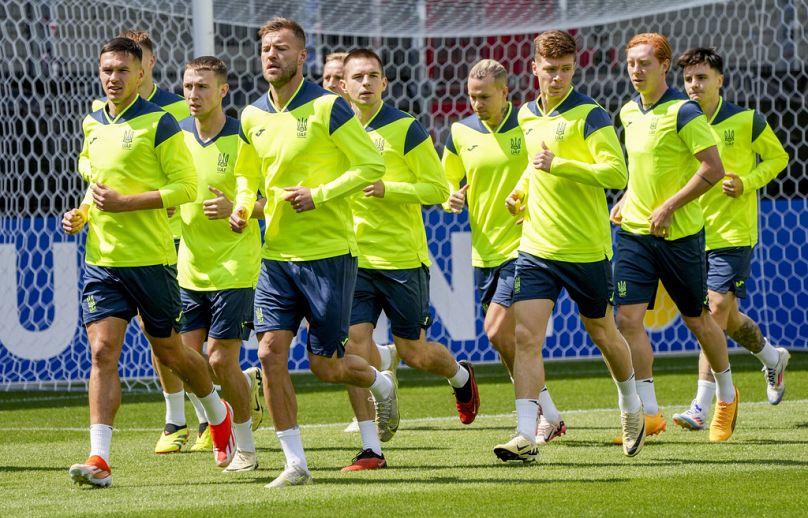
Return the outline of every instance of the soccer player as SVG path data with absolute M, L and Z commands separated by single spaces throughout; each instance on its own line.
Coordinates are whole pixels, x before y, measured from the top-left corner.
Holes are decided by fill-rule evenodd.
M 577 50 L 574 38 L 567 32 L 554 30 L 542 33 L 535 39 L 532 69 L 539 82 L 540 97 L 519 109 L 518 121 L 523 130 L 528 156 L 533 157 L 517 187 L 506 199 L 511 214 L 525 216 L 515 272 L 513 303 L 516 341 L 513 375 L 516 401 L 517 431 L 511 440 L 494 448 L 494 453 L 503 461 L 534 462 L 538 455 L 536 428 L 539 392 L 544 385 L 544 369 L 541 352 L 547 325 L 560 292 L 563 288 L 577 304 L 582 324 L 602 353 L 618 390 L 625 455 L 637 455 L 644 444 L 644 422 L 641 403 L 636 392 L 629 348 L 617 329 L 610 300 L 612 293 L 611 264 L 612 248 L 605 188 L 624 188 L 627 180 L 627 170 L 618 139 L 608 114 L 592 99 L 576 91 L 571 83 L 575 71 Z M 528 208 L 523 212 L 517 207 L 525 202 Z
M 221 195 L 233 199 L 236 188 L 233 172 L 238 150 L 238 120 L 225 116 L 221 102 L 228 92 L 227 67 L 220 59 L 210 56 L 204 56 L 193 60 L 184 67 L 183 90 L 191 115 L 179 123 L 192 157 L 199 185 L 196 200 L 179 207 L 182 224 L 182 237 L 178 255 L 178 279 L 182 304 L 182 316 L 179 327 L 183 343 L 199 353 L 207 339 L 209 363 L 226 399 L 233 407 L 233 423 L 237 452 L 225 472 L 238 472 L 256 470 L 258 465 L 252 431 L 251 386 L 260 404 L 257 381 L 248 376 L 261 376 L 256 368 L 246 375 L 240 370 L 239 357 L 242 340 L 247 340 L 252 324 L 252 309 L 255 285 L 260 267 L 260 231 L 256 222 L 249 222 L 243 233 L 232 233 L 226 219 L 215 219 L 204 203 Z
M 302 78 L 302 67 L 306 58 L 305 33 L 298 23 L 277 16 L 260 28 L 262 72 L 270 85 L 269 91 L 242 112 L 240 124 L 241 142 L 235 171 L 238 188 L 234 211 L 230 218 L 231 226 L 237 233 L 246 227 L 259 186 L 267 199 L 265 241 L 262 253 L 262 265 L 256 290 L 254 323 L 259 339 L 259 357 L 265 373 L 265 394 L 286 461 L 285 469 L 267 488 L 308 484 L 311 480 L 297 422 L 296 397 L 288 370 L 289 348 L 303 317 L 308 320 L 308 356 L 312 372 L 323 381 L 369 387 L 377 403 L 377 420 L 382 428 L 398 426 L 398 415 L 395 386 L 389 373 L 380 373 L 361 357 L 345 353 L 357 264 L 357 248 L 348 196 L 377 181 L 384 174 L 384 162 L 345 100 Z
M 724 170 L 712 131 L 698 104 L 667 85 L 666 75 L 671 65 L 672 51 L 666 37 L 656 33 L 642 33 L 633 37 L 626 46 L 628 73 L 638 95 L 622 107 L 619 117 L 623 126 L 629 167 L 629 184 L 623 197 L 612 209 L 611 220 L 620 226 L 614 270 L 618 327 L 630 345 L 637 379 L 637 388 L 646 416 L 647 435 L 659 434 L 667 428 L 655 396 L 652 373 L 653 353 L 643 320 L 646 311 L 652 306 L 660 279 L 676 305 L 687 327 L 694 333 L 706 356 L 716 379 L 718 400 L 710 431 L 710 440 L 716 442 L 726 441 L 733 433 L 737 417 L 739 394 L 732 381 L 725 335 L 707 310 L 706 275 L 703 214 L 697 199 L 724 177 Z
M 431 323 L 429 304 L 429 257 L 421 205 L 440 204 L 448 198 L 448 188 L 433 141 L 415 118 L 382 102 L 387 83 L 381 58 L 370 49 L 355 49 L 345 58 L 343 87 L 356 114 L 384 160 L 385 172 L 382 179 L 369 186 L 352 200 L 354 225 L 359 249 L 359 267 L 351 314 L 349 348 L 364 356 L 370 356 L 374 347 L 372 334 L 382 309 L 391 321 L 392 335 L 399 355 L 409 366 L 446 378 L 454 389 L 458 414 L 464 425 L 473 422 L 479 407 L 479 397 L 471 364 L 467 361 L 458 362 L 443 345 L 427 341 L 425 331 Z M 379 446 L 371 432 L 372 423 L 365 393 L 352 389 L 349 394 L 362 432 L 363 449 L 348 469 L 374 469 L 386 465 Z M 396 429 L 379 430 L 381 440 L 389 440 Z
M 502 201 L 514 190 L 528 163 L 523 133 L 518 121 L 518 112 L 508 100 L 507 71 L 496 60 L 484 59 L 474 65 L 469 73 L 468 84 L 469 99 L 475 114 L 452 124 L 443 155 L 443 165 L 452 195 L 443 207 L 459 215 L 468 204 L 472 239 L 472 260 L 477 288 L 484 316 L 484 329 L 491 343 L 498 352 L 508 372 L 512 377 L 515 342 L 515 322 L 512 309 L 515 265 L 522 227 L 516 224 Z M 537 435 L 541 444 L 566 433 L 566 427 L 545 385 L 539 395 L 540 413 Z M 465 177 L 466 185 L 459 187 Z
M 739 311 L 737 298 L 746 298 L 746 287 L 753 250 L 758 238 L 757 203 L 756 191 L 775 178 L 788 164 L 788 155 L 763 116 L 755 111 L 742 108 L 723 99 L 721 92 L 724 78 L 722 57 L 712 48 L 694 48 L 684 52 L 677 60 L 677 66 L 683 71 L 685 89 L 691 100 L 698 102 L 709 122 L 726 172 L 724 181 L 708 190 L 699 200 L 704 213 L 707 256 L 707 282 L 710 311 L 717 323 L 727 335 L 752 353 L 762 362 L 769 404 L 776 405 L 781 401 L 785 392 L 784 374 L 790 355 L 786 349 L 770 345 L 755 322 Z M 687 429 L 700 430 L 705 428 L 707 413 L 715 392 L 715 382 L 705 355 L 701 352 L 699 360 L 699 379 L 696 397 L 687 411 L 673 415 L 673 422 Z
M 152 353 L 152 361 L 161 384 L 166 405 L 164 429 L 155 446 L 155 453 L 161 454 L 180 452 L 187 442 L 189 437 L 185 414 L 184 398 L 186 393 L 180 379 L 168 369 L 161 365 L 158 358 Z M 118 35 L 135 41 L 140 47 L 143 57 L 142 61 L 143 79 L 138 89 L 140 97 L 160 107 L 169 113 L 179 122 L 189 116 L 188 106 L 183 98 L 156 85 L 153 78 L 153 73 L 156 63 L 156 58 L 154 54 L 155 45 L 148 32 L 137 30 L 127 30 Z M 199 432 L 196 443 L 192 447 L 192 451 L 206 451 L 212 448 L 210 433 L 207 429 L 208 424 L 201 404 L 190 390 L 187 394 L 195 409 L 199 420 Z M 181 222 L 173 207 L 169 207 L 170 225 L 175 244 L 179 245 Z M 94 100 L 92 107 L 94 112 L 106 106 L 107 98 Z
M 190 387 L 199 398 L 209 419 L 217 466 L 227 466 L 233 457 L 232 410 L 219 397 L 214 389 L 204 358 L 183 346 L 175 328 L 181 311 L 175 265 L 176 254 L 164 207 L 181 205 L 195 198 L 197 184 L 193 163 L 176 120 L 157 106 L 141 98 L 136 91 L 143 77 L 141 48 L 131 39 L 117 38 L 105 43 L 100 52 L 99 76 L 107 98 L 106 106 L 90 114 L 83 121 L 84 142 L 79 159 L 80 170 L 90 174 L 92 201 L 64 214 L 62 224 L 65 231 L 75 235 L 89 222 L 82 296 L 82 311 L 92 355 L 89 389 L 91 453 L 85 463 L 72 465 L 68 473 L 75 483 L 106 487 L 113 482 L 109 465 L 113 421 L 121 400 L 118 363 L 128 322 L 139 312 L 154 353 Z
M 345 98 L 345 94 L 340 82 L 344 80 L 343 65 L 344 58 L 348 55 L 345 51 L 327 54 L 323 68 L 323 82 L 322 86 L 326 89 Z

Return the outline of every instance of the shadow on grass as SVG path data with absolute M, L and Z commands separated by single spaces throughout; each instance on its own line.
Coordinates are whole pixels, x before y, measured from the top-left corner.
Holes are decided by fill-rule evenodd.
M 0 472 L 6 473 L 19 472 L 37 472 L 41 471 L 45 472 L 50 471 L 55 472 L 59 472 L 63 471 L 67 473 L 67 467 L 41 466 L 0 466 Z
M 347 476 L 339 478 L 331 477 L 314 477 L 315 484 L 328 484 L 349 486 L 353 485 L 382 484 L 413 484 L 424 483 L 454 485 L 478 485 L 482 484 L 497 485 L 507 485 L 512 486 L 516 484 L 530 485 L 541 484 L 585 484 L 618 483 L 631 482 L 630 478 L 618 478 L 614 477 L 598 479 L 594 478 L 576 478 L 564 479 L 542 478 L 518 478 L 514 479 L 506 478 L 471 478 L 449 477 L 409 478 L 374 478 L 370 480 L 366 478 L 351 478 Z

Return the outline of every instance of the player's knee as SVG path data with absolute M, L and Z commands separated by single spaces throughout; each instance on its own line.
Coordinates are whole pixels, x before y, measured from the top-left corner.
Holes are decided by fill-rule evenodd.
M 425 355 L 422 347 L 414 347 L 397 342 L 396 345 L 397 352 L 406 365 L 419 370 L 423 368 L 425 363 Z
M 343 378 L 342 373 L 342 365 L 338 362 L 330 362 L 325 359 L 317 358 L 319 359 L 310 359 L 310 367 L 313 374 L 320 380 L 326 383 L 335 384 L 341 383 Z
M 623 335 L 636 333 L 644 329 L 642 315 L 638 319 L 636 315 L 626 312 L 617 311 L 616 318 L 616 324 L 618 329 Z
M 117 368 L 118 359 L 117 348 L 112 344 L 102 340 L 95 345 L 92 350 L 92 362 L 95 367 L 105 367 L 114 366 Z
M 531 329 L 525 325 L 517 323 L 514 334 L 515 338 L 515 346 L 521 349 L 533 347 L 540 343 L 541 337 L 535 337 Z
M 510 329 L 505 329 L 501 322 L 497 322 L 495 323 L 486 323 L 485 328 L 486 335 L 494 347 L 498 349 L 503 348 L 513 348 L 515 340 L 514 332 Z

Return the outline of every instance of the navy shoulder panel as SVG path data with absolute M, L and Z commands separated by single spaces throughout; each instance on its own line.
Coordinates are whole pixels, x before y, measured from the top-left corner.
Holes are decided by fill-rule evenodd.
M 532 101 L 527 104 L 527 106 L 528 110 L 532 113 L 537 116 L 541 116 L 541 113 L 538 107 L 537 101 Z
M 372 131 L 377 130 L 392 123 L 405 118 L 412 118 L 412 116 L 385 103 L 383 103 L 381 108 L 374 118 L 370 121 L 366 127 L 366 131 Z
M 413 119 L 408 129 L 405 140 L 404 151 L 405 155 L 420 144 L 429 138 L 429 134 L 425 130 L 421 124 L 415 119 Z
M 157 87 L 155 93 L 149 101 L 161 107 L 167 106 L 174 103 L 184 101 L 184 98 L 172 92 L 165 90 L 161 88 Z
M 753 115 L 753 121 L 751 141 L 754 142 L 760 135 L 764 131 L 767 126 L 767 122 L 765 118 L 759 112 L 755 111 Z
M 228 116 L 227 115 L 225 124 L 223 128 L 220 133 L 220 136 L 223 137 L 237 135 L 240 133 L 240 125 L 238 119 Z
M 488 129 L 482 123 L 478 116 L 476 114 L 472 114 L 472 115 L 458 121 L 458 123 L 468 127 L 478 132 L 483 133 L 489 133 Z
M 686 101 L 679 109 L 677 116 L 676 130 L 678 134 L 686 125 L 694 119 L 703 114 L 702 110 L 698 103 L 694 101 Z
M 107 124 L 107 120 L 104 114 L 106 104 L 101 108 L 91 113 L 90 112 L 90 117 L 99 122 L 106 125 Z
M 327 95 L 336 95 L 313 82 L 306 79 L 304 79 L 303 84 L 293 99 L 291 100 L 286 108 L 286 111 L 292 111 L 320 97 Z
M 605 127 L 611 126 L 612 122 L 607 112 L 601 107 L 597 106 L 590 111 L 585 119 L 584 128 L 584 139 L 586 139 L 593 133 Z
M 515 128 L 519 125 L 518 120 L 518 114 L 519 110 L 512 105 L 510 107 L 510 111 L 507 118 L 500 128 L 499 133 L 506 133 L 511 130 Z
M 733 103 L 723 100 L 722 100 L 720 108 L 713 120 L 712 123 L 714 125 L 718 124 L 728 119 L 733 116 L 746 111 L 745 109 Z
M 341 97 L 337 96 L 336 100 L 332 106 L 330 117 L 329 130 L 329 134 L 331 135 L 352 118 L 354 117 L 354 113 L 345 100 Z
M 587 96 L 580 93 L 573 89 L 567 97 L 550 115 L 553 116 L 558 115 L 582 105 L 597 104 L 594 100 Z
M 156 148 L 165 141 L 177 133 L 181 131 L 178 123 L 171 115 L 165 112 L 158 122 L 155 134 L 154 147 Z
M 457 153 L 456 147 L 453 141 L 452 133 L 450 129 L 450 131 L 446 141 L 445 148 L 446 149 L 447 149 L 456 155 Z
M 271 113 L 275 113 L 276 111 L 275 109 L 269 101 L 269 96 L 270 94 L 268 90 L 265 94 L 261 95 L 259 99 L 258 99 L 250 105 L 265 112 Z
M 177 122 L 181 130 L 192 133 L 195 133 L 195 120 L 193 116 L 189 116 Z

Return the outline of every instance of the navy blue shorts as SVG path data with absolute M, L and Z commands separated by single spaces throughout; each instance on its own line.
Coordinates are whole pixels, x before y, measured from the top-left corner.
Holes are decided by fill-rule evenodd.
M 233 339 L 248 340 L 252 328 L 254 293 L 253 288 L 243 288 L 214 291 L 198 291 L 180 288 L 180 293 L 182 304 L 182 316 L 179 327 L 179 332 L 184 333 L 199 329 L 205 329 L 210 338 L 225 340 Z
M 513 300 L 513 287 L 515 272 L 516 260 L 512 259 L 494 267 L 474 267 L 475 282 L 484 315 L 487 311 L 489 306 L 492 302 L 507 308 L 511 307 Z
M 304 317 L 309 321 L 307 351 L 319 356 L 332 357 L 335 352 L 342 358 L 347 343 L 352 301 L 357 272 L 357 259 L 347 254 L 340 256 L 310 261 L 293 262 L 262 259 L 261 271 L 255 293 L 254 312 L 254 324 L 256 333 L 278 330 L 288 330 L 296 333 Z
M 84 273 L 82 295 L 82 312 L 84 325 L 110 317 L 116 317 L 128 321 L 140 313 L 144 329 L 149 335 L 159 338 L 167 338 L 177 329 L 181 314 L 181 307 L 176 266 L 159 265 L 136 267 L 103 267 L 87 264 Z
M 602 318 L 606 316 L 613 290 L 611 267 L 608 259 L 589 263 L 581 263 L 558 261 L 540 258 L 531 254 L 520 251 L 516 263 L 516 270 L 514 282 L 514 302 L 525 300 L 547 299 L 555 302 L 561 293 L 562 288 L 566 290 L 570 297 L 577 305 L 581 315 L 590 319 Z
M 724 294 L 732 290 L 737 298 L 747 298 L 746 285 L 750 272 L 753 247 L 728 247 L 707 251 L 707 284 L 708 290 Z
M 353 297 L 351 324 L 370 323 L 375 326 L 383 309 L 391 323 L 391 331 L 394 336 L 409 340 L 419 340 L 422 329 L 427 329 L 432 323 L 429 305 L 429 268 L 423 264 L 420 268 L 396 270 L 359 269 Z
M 698 317 L 707 306 L 706 261 L 704 231 L 675 240 L 666 240 L 660 237 L 634 234 L 618 229 L 618 243 L 614 271 L 616 286 L 615 305 L 648 304 L 648 310 L 653 308 L 659 281 L 660 280 L 682 315 L 689 317 Z

